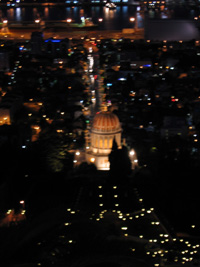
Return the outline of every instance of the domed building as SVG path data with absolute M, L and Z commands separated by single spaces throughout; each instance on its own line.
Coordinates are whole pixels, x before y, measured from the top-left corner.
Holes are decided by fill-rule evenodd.
M 110 163 L 108 159 L 108 155 L 110 154 L 112 147 L 114 138 L 116 142 L 119 149 L 120 147 L 121 149 L 121 134 L 122 130 L 118 117 L 113 113 L 109 111 L 104 111 L 97 113 L 94 118 L 93 121 L 90 134 L 90 147 L 86 154 L 86 158 L 87 162 L 91 162 L 95 164 L 98 170 L 109 170 L 110 168 Z

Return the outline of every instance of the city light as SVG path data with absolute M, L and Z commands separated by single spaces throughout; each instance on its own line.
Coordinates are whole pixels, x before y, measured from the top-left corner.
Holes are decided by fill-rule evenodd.
M 95 158 L 91 157 L 93 158 L 90 158 L 90 162 L 93 163 L 95 162 Z
M 130 17 L 129 21 L 130 19 L 130 22 L 134 22 L 135 20 L 135 18 L 134 17 Z

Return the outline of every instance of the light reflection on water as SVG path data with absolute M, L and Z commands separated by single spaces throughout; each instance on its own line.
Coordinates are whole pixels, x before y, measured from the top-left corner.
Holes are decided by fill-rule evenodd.
M 179 7 L 172 10 L 162 10 L 162 12 L 154 11 L 149 11 L 148 16 L 148 23 L 145 18 L 144 14 L 136 10 L 136 6 L 119 6 L 114 10 L 110 10 L 102 6 L 93 6 L 85 8 L 84 10 L 80 7 L 41 7 L 43 6 L 37 7 L 21 7 L 5 9 L 0 10 L 0 19 L 6 18 L 10 21 L 33 21 L 39 17 L 44 20 L 65 20 L 70 17 L 74 22 L 81 23 L 80 16 L 91 17 L 95 24 L 99 24 L 99 28 L 103 30 L 121 30 L 124 28 L 129 28 L 134 27 L 134 23 L 130 21 L 130 17 L 136 17 L 138 28 L 141 28 L 145 26 L 146 37 L 149 39 L 187 39 L 198 38 L 199 34 L 198 30 L 195 26 L 194 17 L 198 15 L 195 10 L 181 10 Z M 99 23 L 98 18 L 103 18 L 103 22 Z
M 15 20 L 17 21 L 21 21 L 21 8 L 17 7 L 15 10 Z
M 36 15 L 38 15 L 42 18 L 46 20 L 64 20 L 67 18 L 71 17 L 75 22 L 79 22 L 81 13 L 83 9 L 80 7 L 40 7 L 36 8 L 28 7 L 24 7 L 22 8 L 19 7 L 15 8 L 11 8 L 2 10 L 3 16 L 10 20 L 22 21 L 26 20 L 29 21 L 33 21 Z M 104 19 L 117 21 L 123 24 L 128 21 L 128 17 L 135 15 L 135 7 L 124 6 L 118 7 L 114 10 L 110 10 L 105 7 L 101 6 L 94 6 L 85 9 L 83 13 L 86 17 L 90 17 L 94 20 L 98 20 L 100 17 Z M 112 27 L 116 29 L 119 25 L 113 24 Z M 24 12 L 24 16 L 22 16 L 22 9 Z

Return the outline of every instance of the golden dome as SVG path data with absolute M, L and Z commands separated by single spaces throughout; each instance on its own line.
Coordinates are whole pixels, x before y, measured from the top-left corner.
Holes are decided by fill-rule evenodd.
M 103 111 L 101 112 L 96 114 L 93 121 L 92 128 L 92 132 L 99 133 L 114 133 L 121 132 L 121 126 L 118 117 L 113 113 L 109 111 Z

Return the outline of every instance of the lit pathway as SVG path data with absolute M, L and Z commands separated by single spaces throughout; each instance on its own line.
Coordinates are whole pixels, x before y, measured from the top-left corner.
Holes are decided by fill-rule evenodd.
M 97 111 L 98 112 L 100 110 L 101 102 L 102 102 L 99 85 L 100 84 L 99 81 L 99 57 L 98 53 L 93 53 L 95 54 L 90 53 L 88 56 L 88 66 L 89 64 L 88 72 L 89 80 L 90 92 L 89 92 L 91 97 L 92 105 L 90 106 L 91 118 L 93 118 Z
M 137 258 L 138 252 L 142 247 L 143 258 L 144 262 L 149 262 L 153 266 L 162 266 L 170 264 L 174 262 L 174 264 L 178 263 L 181 264 L 193 262 L 193 257 L 199 250 L 199 244 L 192 245 L 192 243 L 186 240 L 173 237 L 171 235 L 162 223 L 153 208 L 146 209 L 143 200 L 138 192 L 137 188 L 124 188 L 124 192 L 119 186 L 109 186 L 103 183 L 90 185 L 89 187 L 81 187 L 77 197 L 74 208 L 68 209 L 70 215 L 65 225 L 70 231 L 70 227 L 77 221 L 76 217 L 71 217 L 76 215 L 82 217 L 83 213 L 91 222 L 108 227 L 110 224 L 118 233 L 117 235 L 113 234 L 107 237 L 109 241 L 124 242 L 124 246 L 128 241 L 130 244 L 130 250 L 132 251 L 133 257 Z M 76 239 L 68 242 L 76 243 Z

